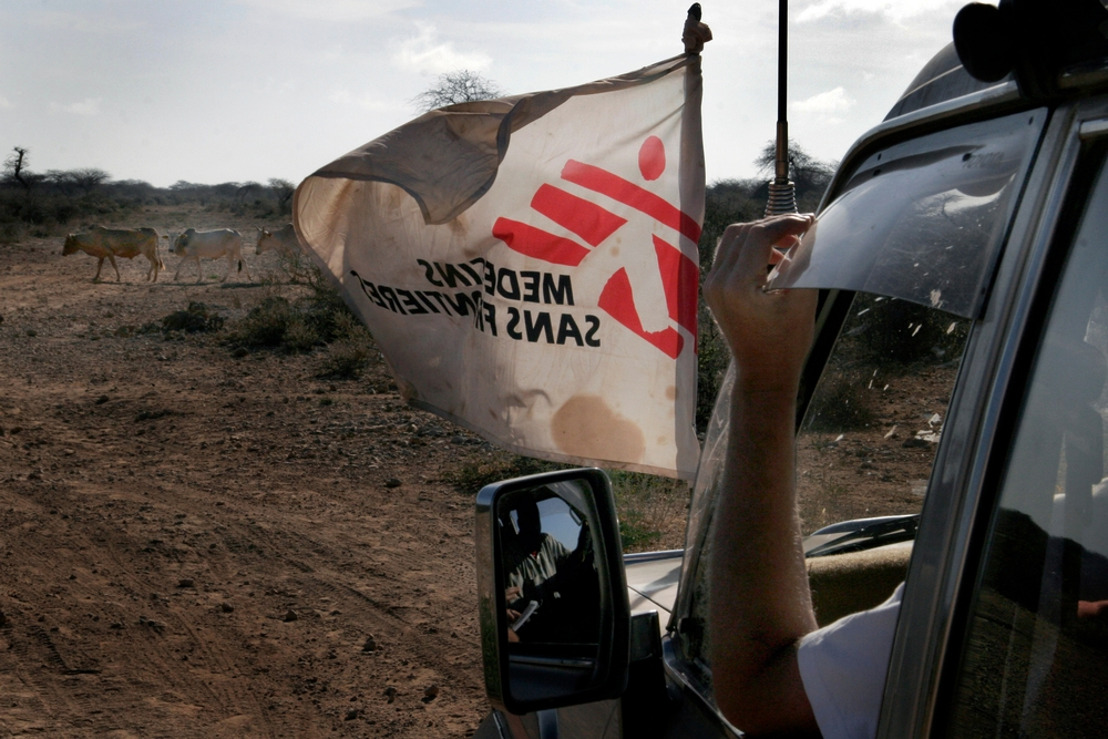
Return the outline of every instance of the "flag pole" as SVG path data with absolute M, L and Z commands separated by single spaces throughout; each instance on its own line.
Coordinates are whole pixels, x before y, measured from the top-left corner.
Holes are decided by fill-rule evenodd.
M 795 187 L 789 176 L 788 128 L 787 117 L 787 43 L 788 39 L 787 18 L 787 0 L 779 0 L 778 78 L 778 97 L 775 152 L 775 177 L 769 184 L 769 195 L 765 210 L 765 216 L 798 212 L 795 196 Z

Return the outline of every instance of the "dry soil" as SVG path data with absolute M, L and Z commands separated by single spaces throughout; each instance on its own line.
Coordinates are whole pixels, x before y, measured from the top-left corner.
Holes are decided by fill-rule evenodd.
M 97 261 L 83 254 L 62 257 L 62 238 L 33 238 L 0 247 L 0 565 L 0 735 L 20 737 L 450 737 L 471 735 L 485 713 L 476 624 L 472 494 L 457 491 L 443 474 L 496 453 L 478 438 L 401 402 L 379 360 L 361 380 L 318 380 L 319 357 L 258 352 L 237 357 L 211 333 L 170 335 L 142 329 L 197 300 L 232 321 L 270 294 L 293 297 L 304 287 L 287 283 L 274 254 L 255 255 L 253 243 L 256 223 L 220 214 L 163 209 L 109 227 L 147 225 L 161 230 L 237 226 L 246 238 L 250 279 L 237 272 L 221 284 L 227 263 L 206 262 L 200 285 L 190 264 L 175 282 L 176 257 L 163 252 L 166 269 L 156 282 L 145 282 L 146 260 L 120 261 L 121 283 L 106 263 L 101 283 L 92 281 Z

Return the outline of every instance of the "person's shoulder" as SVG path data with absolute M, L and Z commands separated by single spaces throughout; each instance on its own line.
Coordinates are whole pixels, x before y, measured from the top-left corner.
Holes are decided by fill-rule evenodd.
M 556 538 L 548 533 L 543 532 L 542 535 L 543 539 L 542 544 L 542 548 L 552 550 L 558 553 L 568 553 L 569 549 L 560 541 Z
M 801 638 L 797 647 L 797 660 L 802 682 L 817 722 L 824 736 L 874 736 L 890 654 L 904 586 L 902 582 L 887 600 L 875 607 L 846 616 Z

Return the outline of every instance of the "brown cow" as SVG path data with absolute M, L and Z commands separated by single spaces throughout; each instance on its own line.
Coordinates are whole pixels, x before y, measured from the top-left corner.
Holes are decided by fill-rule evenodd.
M 63 247 L 63 255 L 69 255 L 81 251 L 98 258 L 98 266 L 93 282 L 99 281 L 103 263 L 105 259 L 109 260 L 117 275 L 117 282 L 122 280 L 114 257 L 132 259 L 140 254 L 146 257 L 150 264 L 146 279 L 156 281 L 159 270 L 164 269 L 164 264 L 158 254 L 158 233 L 152 228 L 124 229 L 110 229 L 99 226 L 92 226 L 87 232 L 67 234 Z
M 275 231 L 271 231 L 263 227 L 258 227 L 259 233 L 256 244 L 256 253 L 260 254 L 271 250 L 275 251 L 283 258 L 290 259 L 300 254 L 300 244 L 292 224 L 287 224 Z

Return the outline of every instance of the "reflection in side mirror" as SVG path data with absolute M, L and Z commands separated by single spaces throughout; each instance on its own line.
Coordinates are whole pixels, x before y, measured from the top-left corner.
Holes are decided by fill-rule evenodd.
M 577 469 L 521 478 L 487 486 L 477 497 L 478 576 L 486 681 L 490 699 L 514 714 L 619 695 L 626 679 L 629 613 L 616 518 L 608 479 L 600 469 Z
M 600 619 L 599 583 L 591 533 L 583 513 L 554 491 L 560 488 L 566 493 L 579 497 L 576 481 L 563 481 L 502 496 L 496 506 L 505 590 L 506 613 L 509 621 L 507 635 L 513 653 L 552 651 L 567 656 L 575 652 L 582 658 L 595 659 Z

